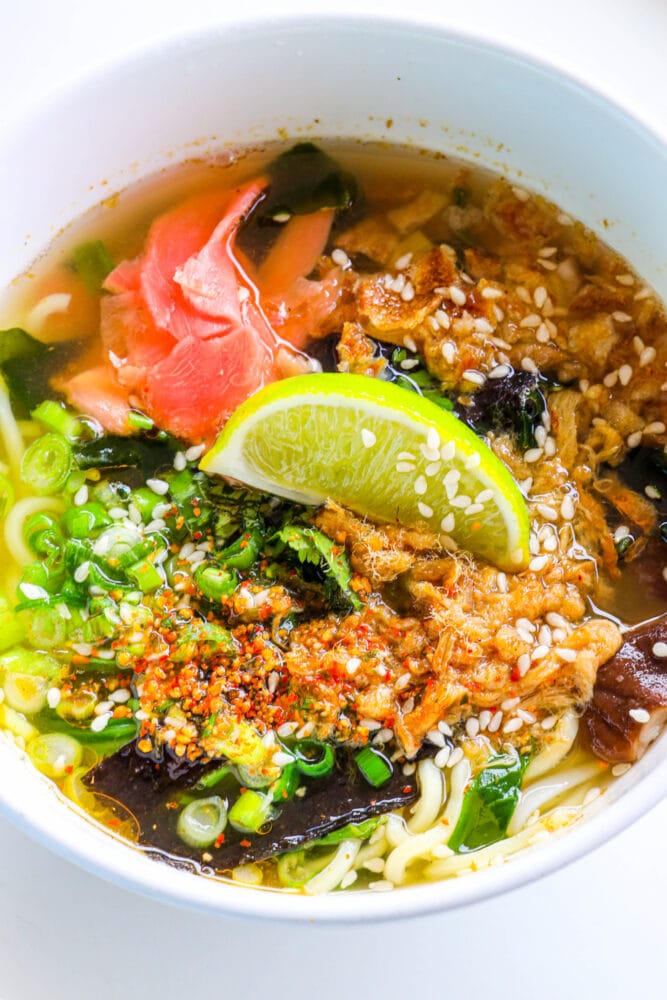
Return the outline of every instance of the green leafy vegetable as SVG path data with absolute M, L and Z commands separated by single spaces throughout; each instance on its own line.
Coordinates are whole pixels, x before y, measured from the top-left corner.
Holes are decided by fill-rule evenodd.
M 443 392 L 437 379 L 428 371 L 424 359 L 419 355 L 402 348 L 397 348 L 392 351 L 391 358 L 391 364 L 394 370 L 392 380 L 401 387 L 418 393 L 445 410 L 453 411 L 454 405 L 451 399 Z M 401 366 L 406 362 L 411 366 L 405 369 Z
M 101 292 L 103 283 L 107 276 L 114 269 L 114 264 L 104 244 L 99 239 L 79 245 L 73 252 L 73 266 L 90 294 L 97 295 Z
M 472 851 L 492 844 L 504 838 L 509 824 L 519 799 L 523 776 L 530 759 L 530 754 L 521 755 L 513 753 L 491 756 L 488 763 L 471 784 L 465 795 L 460 816 L 448 844 L 450 848 L 458 852 Z
M 356 838 L 364 840 L 369 837 L 383 820 L 382 816 L 372 817 L 360 823 L 351 823 L 329 833 L 315 842 L 314 846 L 323 846 L 336 845 L 340 843 L 344 840 Z
M 50 378 L 81 351 L 81 341 L 67 341 L 49 345 L 44 344 L 34 338 L 22 329 L 14 327 L 0 332 L 0 367 L 7 383 L 9 389 L 13 410 L 18 417 L 27 417 L 44 399 L 54 398 L 54 392 L 50 385 Z
M 354 177 L 341 169 L 333 159 L 313 144 L 305 142 L 296 145 L 276 158 L 269 166 L 268 170 L 271 182 L 269 193 L 260 210 L 261 218 L 271 218 L 285 214 L 306 214 L 325 208 L 346 210 L 351 207 L 357 196 L 357 187 Z
M 301 563 L 308 563 L 322 568 L 356 610 L 361 608 L 362 604 L 357 594 L 351 589 L 350 584 L 352 574 L 346 554 L 343 548 L 317 529 L 305 525 L 290 523 L 279 530 L 273 537 L 293 550 Z

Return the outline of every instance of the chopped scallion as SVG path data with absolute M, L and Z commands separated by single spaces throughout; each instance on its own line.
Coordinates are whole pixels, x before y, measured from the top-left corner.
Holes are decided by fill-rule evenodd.
M 366 747 L 355 756 L 355 764 L 366 781 L 374 787 L 379 787 L 386 783 L 391 777 L 393 773 L 393 768 L 391 764 L 385 756 L 370 747 Z

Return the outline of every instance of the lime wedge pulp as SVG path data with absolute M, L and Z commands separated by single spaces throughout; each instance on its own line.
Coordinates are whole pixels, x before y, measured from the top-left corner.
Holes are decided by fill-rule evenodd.
M 409 526 L 427 525 L 430 530 L 504 570 L 524 570 L 529 560 L 529 519 L 524 499 L 506 467 L 482 440 L 454 415 L 414 393 L 378 379 L 341 373 L 296 376 L 271 384 L 250 397 L 234 412 L 213 446 L 201 459 L 203 471 L 232 478 L 259 489 L 306 505 L 319 505 L 329 498 L 372 520 Z

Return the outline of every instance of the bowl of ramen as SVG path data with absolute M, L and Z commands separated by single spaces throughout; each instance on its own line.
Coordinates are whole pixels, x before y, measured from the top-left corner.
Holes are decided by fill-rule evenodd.
M 363 919 L 423 912 L 479 900 L 564 865 L 628 824 L 664 795 L 667 773 L 667 317 L 664 311 L 666 146 L 611 102 L 547 66 L 489 43 L 417 25 L 341 17 L 241 24 L 151 49 L 54 98 L 0 137 L 8 215 L 0 235 L 0 480 L 3 579 L 0 597 L 0 803 L 4 813 L 55 850 L 109 879 L 163 899 L 210 910 L 296 918 Z

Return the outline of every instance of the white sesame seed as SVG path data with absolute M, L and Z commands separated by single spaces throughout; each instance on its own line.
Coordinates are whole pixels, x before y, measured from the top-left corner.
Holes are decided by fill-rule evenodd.
M 503 716 L 503 711 L 501 710 L 495 713 L 492 718 L 487 727 L 487 732 L 497 732 L 500 728 L 502 722 Z
M 629 448 L 633 449 L 639 446 L 641 442 L 642 438 L 642 431 L 637 431 L 632 433 L 627 437 L 626 442 Z
M 493 496 L 493 489 L 485 489 L 480 492 L 475 499 L 475 504 L 484 504 L 491 500 Z
M 445 443 L 442 447 L 440 451 L 440 455 L 441 459 L 445 462 L 449 462 L 454 458 L 456 450 L 454 441 L 450 441 Z
M 469 717 L 466 722 L 465 727 L 468 737 L 474 738 L 478 735 L 480 728 L 479 720 L 474 717 Z
M 639 367 L 645 367 L 652 363 L 656 358 L 656 351 L 654 347 L 648 345 L 641 353 L 639 360 Z
M 505 712 L 511 711 L 513 709 L 520 703 L 520 698 L 516 697 L 505 699 L 501 704 L 501 709 Z
M 573 500 L 568 493 L 561 502 L 560 511 L 561 516 L 564 520 L 571 521 L 574 517 L 575 512 Z
M 426 737 L 432 744 L 441 748 L 445 746 L 445 736 L 438 729 L 434 729 L 427 732 Z
M 455 525 L 455 519 L 453 513 L 448 513 L 442 520 L 440 526 L 442 531 L 449 535 L 454 529 Z
M 444 341 L 441 345 L 441 352 L 447 364 L 453 365 L 456 353 L 456 348 L 452 341 Z
M 53 687 L 48 689 L 46 697 L 48 706 L 52 709 L 56 708 L 60 702 L 61 698 L 61 691 L 57 688 Z
M 440 453 L 438 447 L 432 447 L 427 443 L 420 443 L 420 450 L 424 458 L 429 462 L 436 462 L 440 460 Z
M 517 634 L 520 639 L 528 644 L 532 645 L 534 642 L 534 637 L 531 632 L 524 628 L 519 625 L 516 629 Z
M 74 571 L 73 576 L 74 581 L 78 583 L 83 583 L 88 578 L 91 566 L 90 561 L 86 560 L 79 565 Z
M 187 462 L 193 462 L 198 460 L 204 452 L 206 450 L 206 446 L 203 444 L 192 446 L 186 450 L 185 455 Z
M 661 499 L 661 494 L 659 490 L 653 485 L 650 484 L 645 487 L 644 491 L 647 497 L 653 500 L 657 500 Z
M 368 888 L 373 891 L 389 891 L 395 889 L 394 883 L 388 880 L 379 880 L 368 883 Z
M 397 259 L 394 266 L 397 270 L 402 270 L 406 268 L 410 265 L 413 256 L 412 252 L 407 252 Z
M 517 666 L 519 673 L 521 677 L 525 676 L 531 665 L 530 654 L 526 653 L 522 653 L 517 660 Z
M 94 732 L 100 732 L 104 730 L 112 717 L 112 712 L 107 712 L 97 716 L 90 724 L 90 730 Z
M 421 516 L 427 519 L 433 517 L 433 509 L 429 506 L 422 502 L 418 502 L 418 510 Z
M 627 274 L 622 274 L 616 275 L 616 281 L 620 284 L 626 286 L 630 286 L 634 284 L 634 276 L 626 273 Z
M 544 658 L 548 654 L 550 650 L 548 645 L 540 643 L 533 650 L 531 654 L 531 661 L 536 662 Z
M 131 696 L 130 690 L 126 688 L 120 688 L 109 694 L 109 700 L 116 704 L 123 704 L 130 700 Z
M 150 490 L 158 495 L 165 495 L 169 489 L 169 484 L 163 480 L 155 478 L 146 479 L 146 484 Z
M 563 628 L 567 627 L 567 621 L 563 616 L 556 612 L 547 612 L 545 616 L 546 622 L 553 628 L 559 627 Z
M 573 649 L 564 647 L 554 649 L 555 654 L 562 660 L 565 662 L 572 662 L 576 661 L 577 657 L 577 651 Z
M 517 717 L 514 717 L 506 722 L 503 728 L 503 733 L 511 733 L 516 732 L 522 728 L 523 724 L 523 720 Z
M 612 317 L 616 322 L 623 323 L 629 322 L 632 320 L 632 316 L 622 311 L 615 311 L 612 313 Z
M 486 381 L 486 376 L 481 372 L 475 369 L 466 369 L 462 374 L 462 379 L 476 385 L 484 385 Z
M 527 450 L 524 454 L 524 460 L 527 464 L 531 464 L 537 462 L 542 457 L 543 453 L 543 448 L 532 448 Z
M 411 462 L 397 462 L 396 467 L 395 466 L 397 472 L 402 473 L 412 472 L 415 471 L 416 466 Z
M 412 453 L 404 451 L 397 455 L 398 460 L 405 460 L 412 461 L 416 458 Z
M 405 371 L 409 371 L 420 365 L 419 364 L 419 360 L 415 358 L 416 359 L 407 359 L 400 362 L 400 368 Z
M 542 322 L 542 318 L 538 314 L 532 313 L 525 316 L 519 323 L 520 328 L 531 329 L 537 329 Z
M 451 505 L 457 508 L 464 509 L 471 505 L 471 498 L 466 495 L 458 495 L 450 499 Z
M 391 283 L 390 288 L 394 293 L 400 294 L 403 290 L 406 284 L 406 278 L 403 273 L 399 273 L 393 280 Z
M 429 427 L 427 433 L 426 443 L 431 449 L 439 450 L 441 443 L 439 433 L 435 427 Z
M 417 347 L 416 343 L 413 338 L 409 335 L 405 335 L 403 339 L 403 343 L 406 348 L 414 353 L 417 353 Z
M 542 720 L 540 724 L 542 729 L 546 731 L 552 730 L 558 721 L 556 716 L 547 716 Z
M 35 600 L 46 599 L 49 595 L 45 589 L 37 585 L 27 582 L 20 582 L 19 588 L 25 597 L 29 600 Z
M 481 457 L 479 453 L 474 452 L 464 459 L 464 466 L 466 470 L 471 470 L 478 467 L 481 462 Z
M 543 286 L 538 286 L 535 290 L 533 294 L 533 300 L 538 309 L 542 309 L 547 299 L 547 289 Z
M 355 674 L 361 665 L 362 660 L 358 657 L 352 657 L 347 660 L 345 667 L 347 673 L 351 676 Z
M 448 763 L 451 751 L 449 746 L 445 746 L 437 752 L 434 758 L 435 765 L 439 768 L 444 768 Z
M 494 328 L 486 318 L 479 317 L 474 320 L 474 328 L 476 333 L 484 335 L 493 333 Z
M 546 259 L 541 259 L 537 262 L 542 268 L 548 271 L 553 271 L 557 269 L 557 263 Z
M 438 723 L 437 729 L 446 736 L 450 737 L 453 735 L 453 731 L 450 725 L 443 720 Z
M 650 719 L 650 713 L 646 709 L 640 708 L 631 709 L 628 714 L 635 721 L 641 724 L 647 723 Z
M 648 424 L 644 427 L 643 432 L 645 434 L 659 435 L 665 433 L 666 426 L 664 422 L 660 421 L 655 421 Z
M 400 294 L 403 301 L 408 302 L 412 301 L 415 296 L 415 291 L 414 287 L 410 281 L 407 281 L 403 289 Z
M 424 495 L 427 489 L 427 485 L 426 478 L 422 475 L 417 477 L 414 483 L 414 490 L 417 495 Z
M 619 777 L 623 775 L 628 772 L 631 768 L 631 764 L 626 762 L 616 764 L 611 768 L 611 772 L 614 777 Z
M 479 717 L 479 723 L 480 731 L 484 731 L 487 727 L 492 717 L 492 713 L 487 709 L 485 709 L 480 712 Z
M 524 357 L 521 362 L 521 368 L 526 371 L 537 374 L 538 368 L 536 364 L 531 357 Z
M 463 759 L 464 755 L 463 749 L 461 747 L 457 747 L 451 751 L 447 764 L 447 768 L 452 768 Z
M 372 447 L 376 442 L 376 437 L 375 433 L 370 430 L 366 428 L 361 428 L 361 435 L 362 441 L 365 447 L 368 448 Z
M 378 874 L 384 872 L 385 860 L 379 857 L 369 859 L 363 863 L 363 867 L 372 872 Z
M 426 476 L 430 478 L 438 473 L 441 467 L 441 461 L 435 461 L 430 463 L 425 467 L 424 471 Z
M 466 293 L 456 285 L 453 285 L 448 288 L 449 295 L 454 304 L 461 306 L 465 305 L 466 301 Z
M 558 519 L 558 512 L 552 507 L 546 504 L 538 503 L 537 506 L 537 511 L 539 512 L 543 519 L 549 522 L 556 522 Z
M 508 593 L 508 583 L 506 574 L 503 572 L 499 572 L 496 579 L 498 591 L 502 593 Z
M 488 379 L 500 379 L 505 377 L 510 374 L 511 370 L 511 366 L 507 364 L 499 364 L 494 367 L 488 374 Z
M 81 506 L 88 502 L 89 493 L 88 486 L 84 483 L 77 491 L 74 496 L 73 500 L 74 506 Z
M 333 262 L 339 266 L 343 267 L 347 267 L 350 262 L 349 258 L 347 254 L 343 249 L 339 248 L 335 248 L 331 254 L 331 258 Z
M 184 452 L 180 451 L 175 454 L 173 461 L 173 468 L 177 471 L 182 471 L 186 468 L 187 464 L 187 460 Z
M 659 658 L 663 658 L 667 657 L 667 642 L 661 641 L 657 641 L 652 647 L 652 651 L 653 655 Z
M 538 251 L 538 257 L 543 258 L 549 258 L 554 256 L 557 252 L 557 246 L 547 246 L 541 248 Z
M 439 309 L 434 312 L 434 317 L 439 329 L 445 330 L 449 330 L 451 326 L 451 320 L 449 315 L 446 311 Z M 453 344 L 454 351 L 456 350 L 456 345 Z M 452 344 L 450 340 L 448 343 Z
M 552 641 L 551 630 L 548 625 L 545 624 L 540 627 L 538 634 L 538 642 L 546 646 L 550 646 Z
M 618 373 L 615 369 L 614 371 L 608 373 L 604 376 L 603 381 L 604 386 L 609 388 L 613 387 L 616 383 L 618 379 Z
M 650 288 L 646 287 L 635 293 L 634 298 L 635 301 L 639 301 L 651 297 L 652 292 Z
M 98 703 L 94 708 L 94 714 L 97 716 L 106 714 L 113 711 L 114 707 L 114 703 L 110 700 L 106 700 Z

